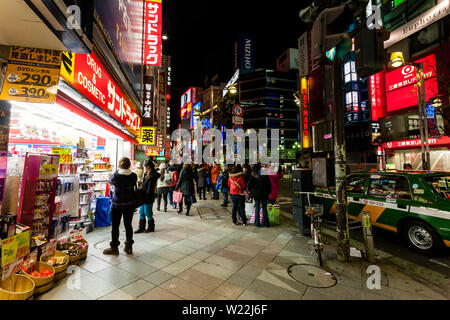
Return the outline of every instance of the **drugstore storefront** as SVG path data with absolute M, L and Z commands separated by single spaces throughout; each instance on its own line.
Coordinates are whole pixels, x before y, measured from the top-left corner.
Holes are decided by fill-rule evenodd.
M 25 97 L 19 100 L 11 88 L 2 91 L 2 98 L 6 94 L 11 94 L 10 105 L 9 137 L 7 155 L 0 164 L 6 176 L 6 181 L 2 187 L 2 213 L 16 216 L 16 222 L 31 226 L 31 237 L 56 238 L 68 231 L 70 225 L 83 223 L 84 227 L 92 223 L 98 199 L 103 198 L 109 194 L 108 178 L 117 168 L 120 158 L 127 157 L 133 160 L 136 136 L 141 126 L 141 119 L 136 109 L 94 53 L 89 55 L 83 54 L 61 53 L 61 69 L 54 87 L 54 97 L 49 94 L 44 99 Z

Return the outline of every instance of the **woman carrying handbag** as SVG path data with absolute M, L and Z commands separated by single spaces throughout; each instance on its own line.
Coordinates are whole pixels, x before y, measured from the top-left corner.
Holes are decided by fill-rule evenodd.
M 182 194 L 185 202 L 186 208 L 186 216 L 189 216 L 190 211 L 192 204 L 197 202 L 195 196 L 194 173 L 191 165 L 186 164 L 182 170 L 180 174 L 179 180 L 174 190 L 179 190 Z M 183 205 L 182 200 L 179 204 L 180 206 L 178 212 L 180 215 L 183 211 Z

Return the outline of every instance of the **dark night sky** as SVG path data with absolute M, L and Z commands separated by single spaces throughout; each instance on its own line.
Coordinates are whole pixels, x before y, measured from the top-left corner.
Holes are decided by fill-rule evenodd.
M 230 0 L 226 1 L 198 0 L 191 1 L 181 0 L 166 0 L 164 7 L 165 25 L 169 39 L 166 43 L 165 54 L 172 55 L 172 125 L 176 125 L 179 121 L 180 95 L 191 86 L 198 86 L 202 87 L 206 76 L 213 76 L 217 73 L 223 82 L 227 82 L 233 74 L 234 56 L 234 41 L 238 33 L 247 33 L 255 35 L 255 67 L 275 69 L 276 59 L 289 47 L 297 47 L 297 39 L 305 30 L 305 25 L 300 21 L 299 11 L 309 5 L 310 0 L 278 0 L 273 2 L 248 0 Z

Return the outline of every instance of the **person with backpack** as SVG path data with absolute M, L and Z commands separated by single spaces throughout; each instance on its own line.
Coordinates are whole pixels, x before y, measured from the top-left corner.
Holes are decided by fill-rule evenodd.
M 237 211 L 238 212 L 244 226 L 248 225 L 247 224 L 247 218 L 245 212 L 245 195 L 246 185 L 242 171 L 242 167 L 236 166 L 232 172 L 229 176 L 228 183 L 233 204 L 232 211 L 232 219 L 234 225 L 238 225 Z
M 167 212 L 168 198 L 168 194 L 170 191 L 170 185 L 173 183 L 172 178 L 173 175 L 167 170 L 166 166 L 163 162 L 159 167 L 159 171 L 160 177 L 157 182 L 157 196 L 158 194 L 157 203 L 157 211 L 161 211 L 160 207 L 162 197 L 164 200 L 164 212 Z
M 255 227 L 262 227 L 260 224 L 260 210 L 262 207 L 263 213 L 263 225 L 266 227 L 270 227 L 268 212 L 267 208 L 269 195 L 271 194 L 271 183 L 269 177 L 266 175 L 261 175 L 260 166 L 255 165 L 252 170 L 250 179 L 247 186 L 251 193 L 254 199 L 255 203 Z
M 200 200 L 207 200 L 206 197 L 207 174 L 207 169 L 205 165 L 198 169 L 198 183 L 197 181 L 198 195 Z M 202 197 L 203 194 L 203 199 Z
M 118 249 L 120 244 L 119 237 L 119 229 L 122 217 L 123 217 L 126 233 L 126 239 L 124 251 L 128 254 L 132 254 L 133 236 L 132 221 L 134 212 L 136 207 L 135 196 L 137 185 L 137 175 L 130 170 L 131 166 L 131 161 L 127 158 L 122 158 L 119 162 L 119 169 L 109 180 L 110 185 L 113 186 L 111 211 L 112 225 L 110 248 L 103 251 L 103 254 L 108 255 L 119 255 L 119 251 Z
M 229 184 L 228 186 L 229 175 L 228 168 L 226 167 L 224 167 L 221 176 L 221 182 L 219 186 L 224 200 L 222 205 L 220 206 L 225 207 L 229 206 L 228 205 L 228 194 L 230 191 Z
M 189 216 L 190 210 L 192 205 L 192 201 L 195 197 L 194 174 L 193 170 L 191 165 L 186 164 L 181 171 L 180 175 L 179 180 L 174 190 L 179 190 L 183 194 L 183 198 L 185 202 L 186 208 L 186 216 Z M 178 215 L 183 212 L 183 203 L 181 202 L 179 205 Z
M 145 172 L 142 185 L 140 191 L 144 198 L 144 204 L 139 208 L 140 218 L 138 230 L 135 231 L 135 234 L 155 232 L 155 223 L 153 215 L 153 204 L 154 204 L 157 185 L 157 182 L 161 175 L 155 170 L 155 166 L 152 161 L 148 162 L 144 164 Z M 148 228 L 145 230 L 146 224 L 146 219 L 148 219 Z

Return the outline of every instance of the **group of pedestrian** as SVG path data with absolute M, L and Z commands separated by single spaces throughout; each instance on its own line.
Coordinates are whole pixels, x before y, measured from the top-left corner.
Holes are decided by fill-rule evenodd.
M 223 199 L 222 207 L 227 207 L 230 194 L 232 205 L 232 218 L 233 224 L 238 225 L 240 220 L 243 225 L 247 225 L 245 206 L 246 201 L 255 200 L 255 227 L 270 227 L 267 207 L 268 203 L 274 204 L 278 196 L 278 183 L 282 176 L 281 168 L 275 173 L 268 175 L 263 175 L 261 165 L 247 166 L 238 165 L 221 167 L 217 164 L 211 167 L 206 164 L 193 166 L 189 164 L 177 165 L 171 161 L 170 163 L 161 163 L 158 168 L 152 160 L 146 160 L 143 170 L 138 167 L 132 173 L 130 159 L 124 158 L 119 161 L 119 170 L 110 178 L 109 183 L 113 186 L 111 211 L 112 221 L 112 238 L 109 248 L 103 252 L 107 255 L 119 255 L 119 227 L 123 216 L 126 233 L 125 252 L 132 255 L 133 235 L 132 220 L 136 207 L 136 203 L 139 202 L 139 226 L 135 234 L 155 232 L 155 221 L 153 215 L 153 206 L 156 199 L 157 205 L 157 211 L 161 211 L 161 201 L 164 201 L 163 211 L 168 212 L 168 205 L 177 210 L 177 214 L 182 214 L 184 205 L 186 209 L 186 216 L 190 216 L 191 206 L 197 202 L 196 193 L 200 200 L 206 200 L 206 190 L 213 191 L 212 200 L 219 200 L 219 192 L 222 193 Z M 263 225 L 260 224 L 260 212 L 261 208 L 263 213 Z M 175 192 L 179 194 L 176 202 L 174 197 Z

